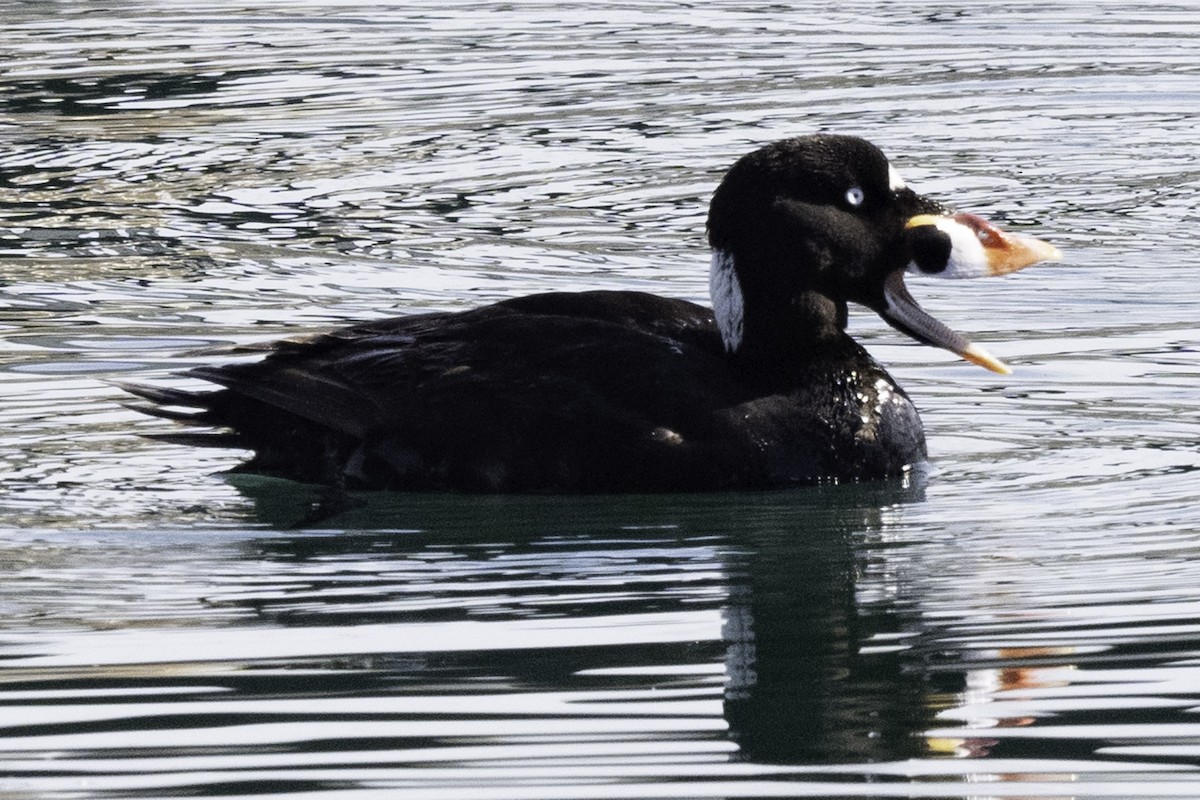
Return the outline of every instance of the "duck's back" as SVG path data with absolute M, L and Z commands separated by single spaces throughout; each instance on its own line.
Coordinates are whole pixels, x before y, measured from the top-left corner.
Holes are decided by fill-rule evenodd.
M 459 313 L 431 313 L 370 322 L 302 341 L 277 343 L 261 362 L 199 368 L 191 373 L 225 387 L 213 393 L 151 397 L 158 401 L 203 407 L 194 421 L 233 431 L 213 442 L 256 451 L 245 469 L 319 483 L 342 482 L 374 488 L 528 492 L 685 491 L 760 487 L 828 478 L 869 478 L 894 473 L 925 456 L 917 412 L 883 370 L 857 345 L 827 361 L 792 370 L 791 385 L 763 390 L 725 351 L 710 311 L 694 304 L 630 291 L 537 294 Z

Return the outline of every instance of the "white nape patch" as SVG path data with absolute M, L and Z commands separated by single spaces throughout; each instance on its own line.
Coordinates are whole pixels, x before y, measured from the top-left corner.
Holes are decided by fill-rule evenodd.
M 734 267 L 735 259 L 732 253 L 718 249 L 713 249 L 710 272 L 710 292 L 715 319 L 727 352 L 735 352 L 741 344 L 744 331 L 744 300 L 740 284 Z
M 951 241 L 951 250 L 945 270 L 933 273 L 923 271 L 912 261 L 907 267 L 907 271 L 916 274 L 933 275 L 937 277 L 956 279 L 982 277 L 992 274 L 985 250 L 975 230 L 951 217 L 940 217 L 935 224 L 938 229 L 949 236 Z
M 907 184 L 894 167 L 889 164 L 888 170 L 889 178 L 889 186 L 892 191 L 898 191 L 905 188 Z

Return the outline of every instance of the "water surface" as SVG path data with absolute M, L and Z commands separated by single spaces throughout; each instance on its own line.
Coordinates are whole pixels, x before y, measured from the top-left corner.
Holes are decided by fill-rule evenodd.
M 1197 364 L 1200 16 L 1186 4 L 970 3 L 707 4 L 312 4 L 257 1 L 182 6 L 7 3 L 0 63 L 0 646 L 0 793 L 6 797 L 321 796 L 453 798 L 796 797 L 1187 797 L 1200 795 L 1200 555 L 1196 514 L 1200 380 Z M 169 425 L 123 409 L 115 379 L 154 380 L 212 358 L 197 351 L 396 313 L 459 308 L 544 289 L 633 288 L 704 301 L 707 288 L 703 211 L 722 170 L 741 154 L 775 138 L 821 130 L 856 133 L 877 142 L 916 189 L 1062 246 L 1067 260 L 997 281 L 911 283 L 924 306 L 1013 364 L 1014 376 L 998 377 L 907 340 L 861 310 L 851 328 L 913 396 L 924 417 L 934 466 L 904 482 L 695 497 L 536 498 L 382 495 L 319 525 L 296 528 L 315 497 L 303 486 L 220 475 L 240 458 L 138 438 Z

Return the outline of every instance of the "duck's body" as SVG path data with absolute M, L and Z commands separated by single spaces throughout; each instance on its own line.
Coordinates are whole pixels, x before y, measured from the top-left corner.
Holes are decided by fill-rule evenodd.
M 926 458 L 924 435 L 915 407 L 882 367 L 845 333 L 846 301 L 866 303 L 903 331 L 994 367 L 1000 363 L 934 323 L 910 300 L 898 276 L 910 263 L 935 272 L 966 263 L 953 236 L 908 223 L 940 208 L 905 189 L 875 147 L 850 137 L 808 137 L 775 144 L 741 160 L 725 179 L 710 212 L 714 309 L 636 292 L 551 293 L 518 298 L 463 312 L 412 315 L 358 325 L 300 341 L 276 343 L 259 362 L 199 368 L 189 373 L 224 387 L 204 393 L 135 386 L 130 390 L 158 404 L 150 412 L 222 430 L 212 433 L 166 434 L 165 439 L 250 449 L 256 456 L 242 468 L 303 481 L 368 488 L 525 492 L 699 491 L 773 487 L 828 479 L 857 480 L 896 475 Z
M 847 336 L 843 353 L 824 353 L 769 376 L 743 370 L 727 354 L 709 308 L 632 291 L 537 294 L 464 312 L 413 315 L 356 326 L 302 342 L 280 344 L 264 362 L 197 369 L 194 374 L 228 387 L 203 396 L 207 410 L 190 421 L 229 428 L 234 432 L 212 442 L 257 452 L 245 468 L 319 484 L 346 478 L 353 486 L 400 489 L 452 489 L 495 492 L 586 492 L 708 490 L 786 485 L 832 476 L 863 479 L 895 474 L 926 456 L 917 410 L 878 364 Z M 196 395 L 158 396 L 158 401 L 183 405 Z

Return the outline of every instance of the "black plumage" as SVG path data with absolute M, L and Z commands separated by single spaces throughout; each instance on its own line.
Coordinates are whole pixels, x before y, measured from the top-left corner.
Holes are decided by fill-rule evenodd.
M 912 310 L 898 322 L 889 303 L 912 303 L 898 276 L 912 261 L 915 241 L 927 271 L 942 271 L 953 257 L 948 237 L 913 219 L 953 219 L 938 205 L 901 186 L 881 151 L 854 137 L 816 136 L 785 140 L 752 153 L 735 164 L 713 197 L 709 216 L 715 311 L 689 302 L 624 291 L 538 294 L 461 312 L 419 314 L 366 323 L 300 340 L 277 342 L 256 362 L 201 367 L 188 372 L 221 388 L 197 392 L 146 386 L 125 387 L 151 403 L 142 410 L 192 424 L 191 431 L 159 435 L 175 442 L 245 448 L 255 454 L 241 469 L 317 483 L 367 488 L 517 492 L 699 491 L 780 486 L 826 479 L 861 480 L 899 474 L 927 456 L 918 411 L 885 370 L 845 333 L 848 302 L 864 303 L 916 338 L 961 351 L 960 343 L 939 340 L 940 330 L 913 329 Z

